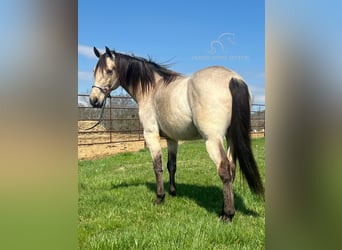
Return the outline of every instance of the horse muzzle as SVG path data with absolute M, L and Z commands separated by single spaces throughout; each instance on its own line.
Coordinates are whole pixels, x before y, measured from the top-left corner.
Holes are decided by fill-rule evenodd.
M 90 104 L 91 104 L 93 108 L 101 108 L 103 105 L 104 101 L 99 99 L 98 97 L 94 96 L 89 98 Z
M 99 85 L 95 84 L 92 87 L 93 90 L 94 88 L 100 90 L 100 92 L 104 94 L 105 97 L 104 98 L 100 98 L 94 93 L 93 92 L 90 96 L 90 104 L 95 108 L 101 108 L 103 105 L 106 98 L 110 96 L 111 89 L 107 87 L 103 87 Z

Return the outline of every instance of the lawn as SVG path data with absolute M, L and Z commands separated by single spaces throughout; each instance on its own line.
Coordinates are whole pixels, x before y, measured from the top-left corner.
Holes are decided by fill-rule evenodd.
M 155 198 L 155 179 L 150 155 L 147 149 L 134 153 L 124 153 L 103 159 L 88 161 L 79 161 L 79 198 L 78 209 L 79 213 L 78 238 L 80 249 L 265 249 L 265 204 L 263 200 L 253 195 L 248 188 L 247 183 L 242 177 L 238 167 L 234 187 L 236 215 L 231 223 L 224 223 L 219 220 L 223 199 L 222 184 L 214 166 L 205 149 L 203 141 L 192 141 L 183 143 L 179 146 L 176 177 L 177 193 L 176 198 L 166 194 L 165 201 L 162 205 L 152 205 Z M 264 182 L 265 181 L 264 146 L 264 137 L 252 141 L 253 151 Z M 163 149 L 163 158 L 165 190 L 168 191 L 168 172 L 166 167 L 167 151 Z

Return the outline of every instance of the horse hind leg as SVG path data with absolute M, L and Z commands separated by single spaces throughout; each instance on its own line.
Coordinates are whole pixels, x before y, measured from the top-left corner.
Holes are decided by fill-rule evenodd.
M 233 181 L 235 180 L 236 166 L 236 156 L 232 142 L 231 135 L 230 137 L 229 130 L 226 136 L 227 146 L 228 147 L 227 151 L 227 155 L 230 166 L 231 176 L 232 174 Z
M 213 139 L 206 139 L 206 148 L 210 157 L 213 161 L 217 167 L 217 171 L 220 177 L 223 184 L 223 196 L 224 200 L 223 201 L 222 213 L 220 218 L 224 221 L 231 220 L 233 219 L 235 212 L 234 204 L 233 183 L 232 167 L 224 150 L 222 138 L 218 139 L 217 138 Z
M 176 161 L 178 145 L 178 141 L 174 141 L 174 140 L 169 139 L 167 140 L 168 150 L 168 159 L 167 166 L 169 174 L 170 182 L 170 195 L 175 196 L 176 194 L 175 176 L 176 170 Z

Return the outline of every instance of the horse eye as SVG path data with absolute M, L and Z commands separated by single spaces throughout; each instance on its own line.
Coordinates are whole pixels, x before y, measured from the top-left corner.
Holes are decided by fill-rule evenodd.
M 112 74 L 113 72 L 113 70 L 108 70 L 110 69 L 106 70 L 107 75 L 108 74 Z

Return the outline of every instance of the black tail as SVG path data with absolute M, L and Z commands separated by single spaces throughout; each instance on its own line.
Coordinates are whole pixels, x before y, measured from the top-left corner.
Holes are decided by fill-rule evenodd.
M 245 177 L 252 192 L 256 194 L 264 195 L 264 189 L 260 175 L 254 158 L 252 153 L 250 135 L 251 126 L 250 113 L 250 97 L 247 85 L 242 79 L 231 78 L 229 85 L 232 97 L 232 111 L 231 124 L 229 130 L 230 136 L 234 150 L 235 157 L 237 157 L 241 169 L 244 176 Z

